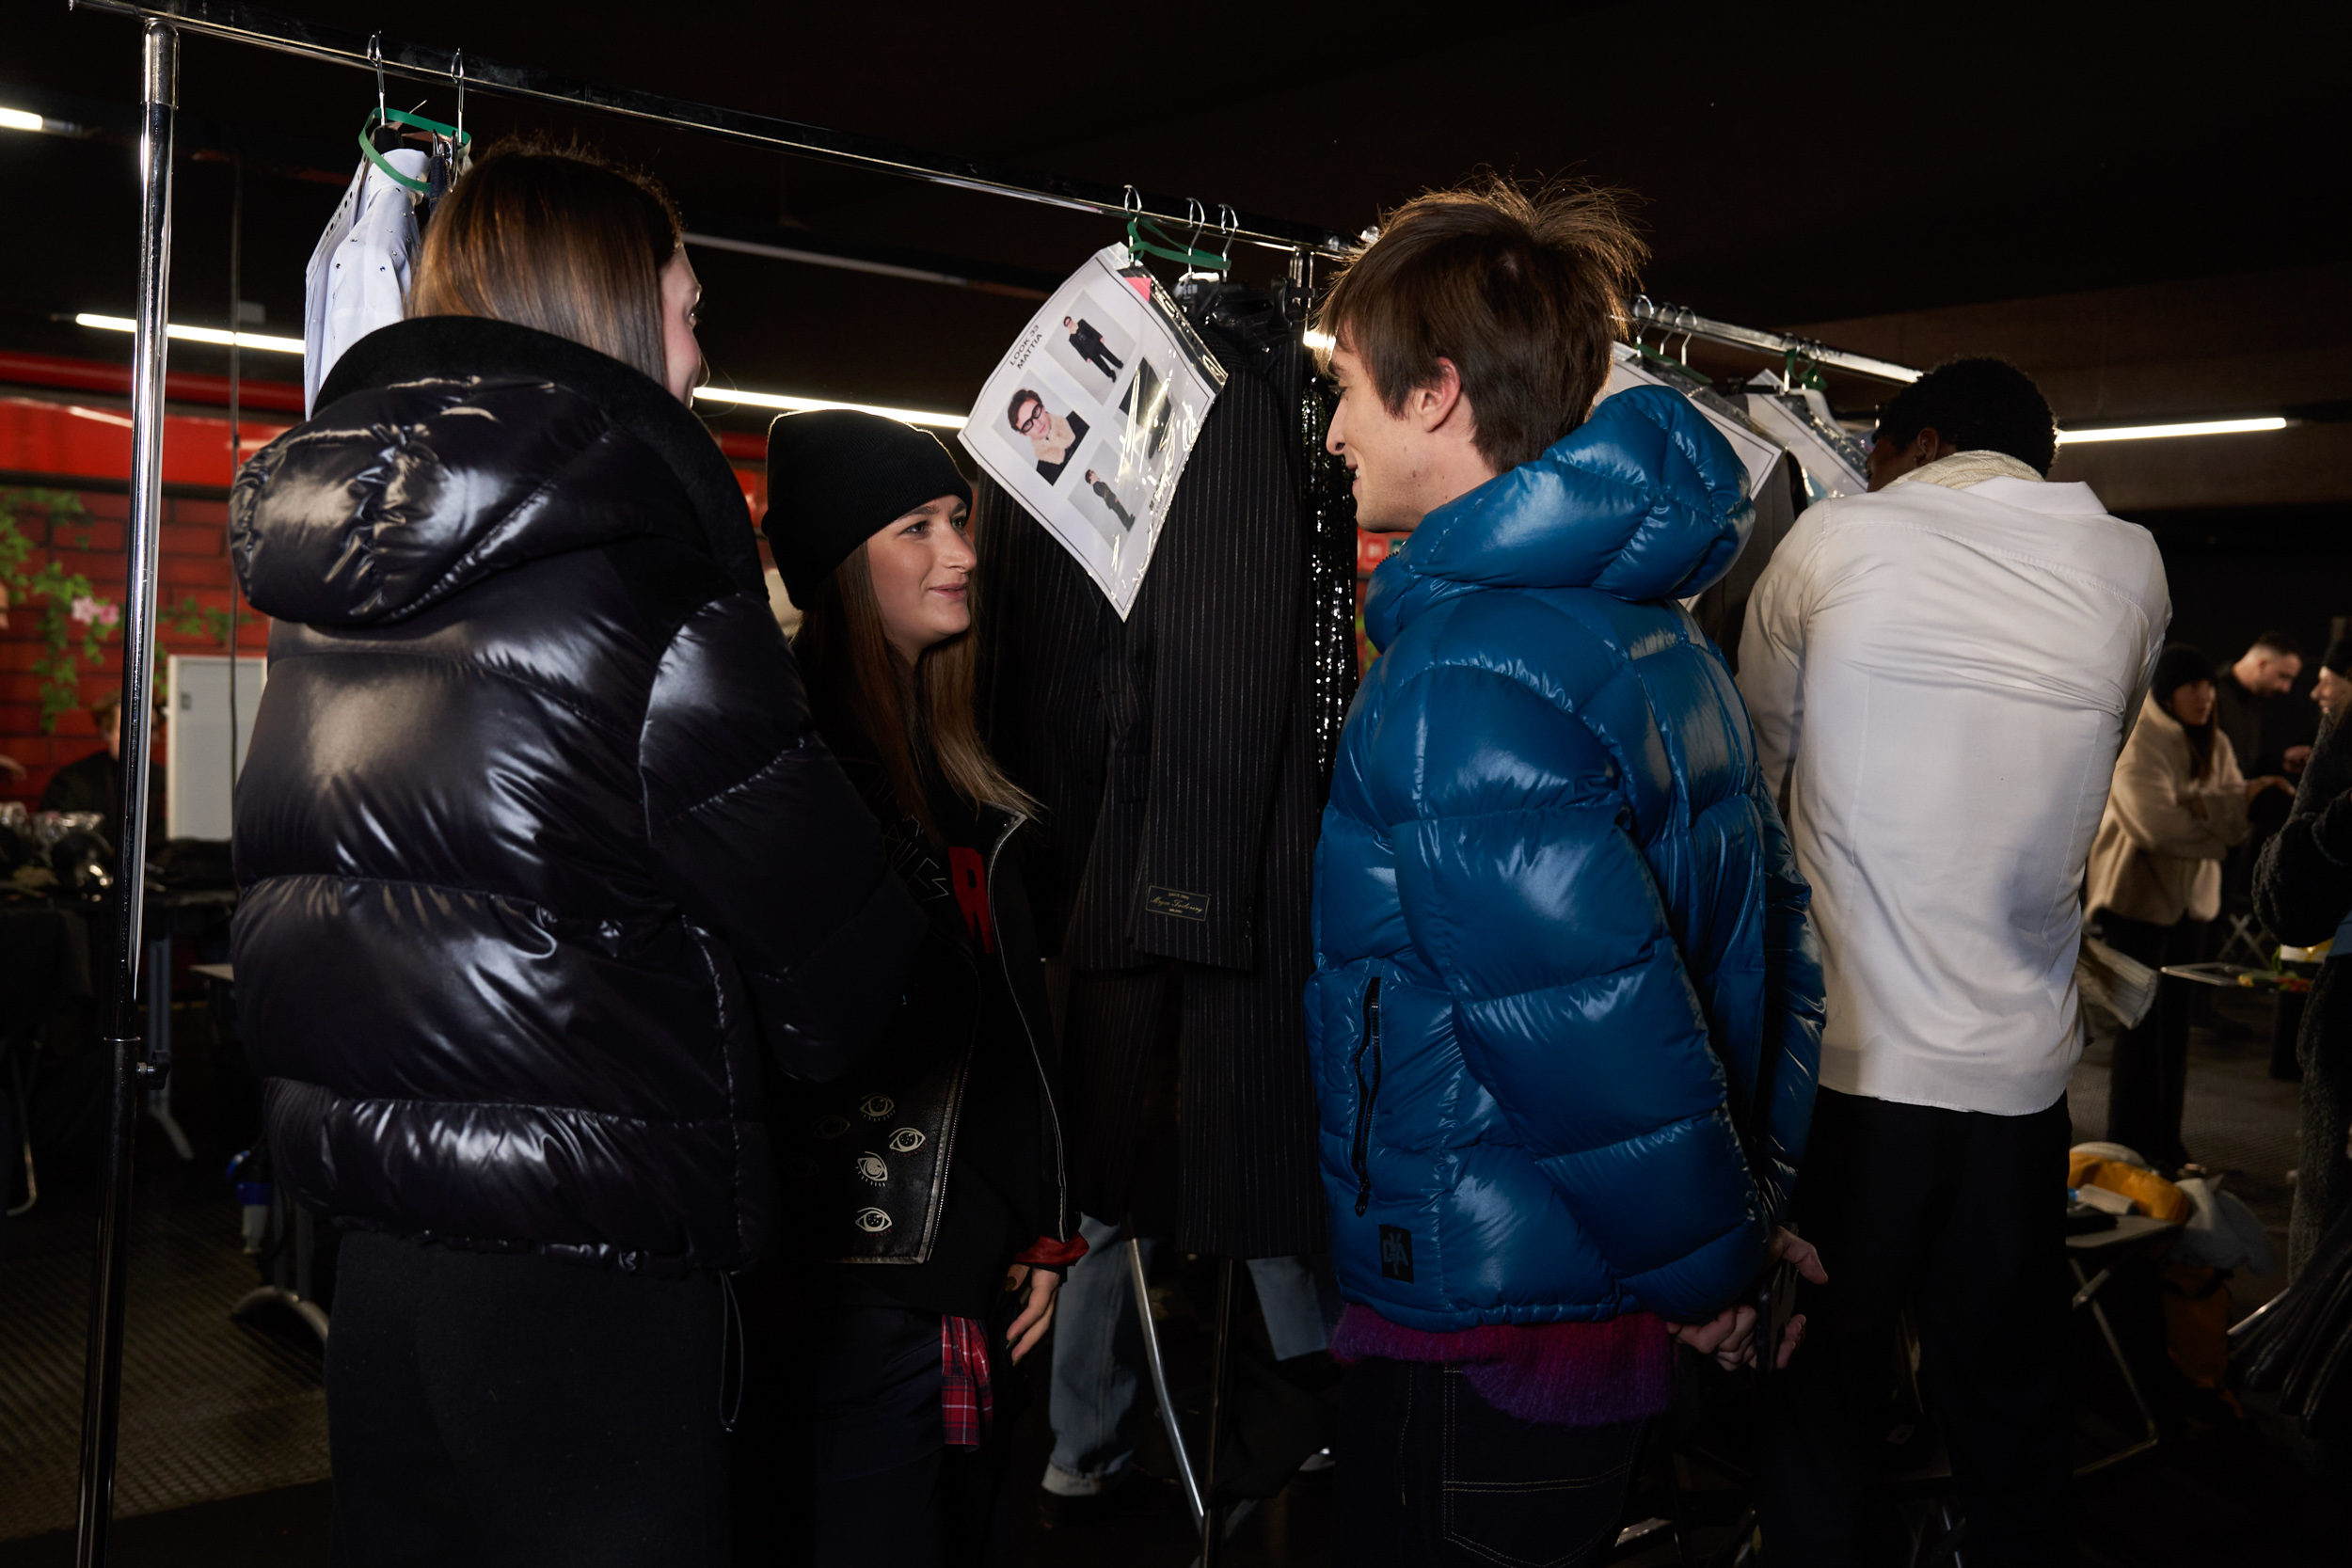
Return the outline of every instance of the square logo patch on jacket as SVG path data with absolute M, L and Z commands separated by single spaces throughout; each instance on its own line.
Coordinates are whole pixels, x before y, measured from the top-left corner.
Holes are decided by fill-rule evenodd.
M 1411 1234 L 1406 1228 L 1384 1225 L 1379 1227 L 1381 1271 L 1384 1278 L 1408 1283 L 1413 1282 Z

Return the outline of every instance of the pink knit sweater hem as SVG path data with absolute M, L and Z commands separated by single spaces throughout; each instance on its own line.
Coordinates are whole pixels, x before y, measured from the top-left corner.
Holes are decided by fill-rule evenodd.
M 1675 1351 L 1663 1322 L 1649 1313 L 1630 1313 L 1606 1322 L 1482 1326 L 1455 1332 L 1429 1332 L 1397 1325 L 1361 1304 L 1348 1304 L 1330 1344 L 1333 1356 L 1344 1362 L 1375 1358 L 1459 1365 L 1472 1390 L 1501 1412 L 1526 1420 L 1570 1426 L 1598 1426 L 1645 1419 L 1662 1414 L 1672 1402 Z

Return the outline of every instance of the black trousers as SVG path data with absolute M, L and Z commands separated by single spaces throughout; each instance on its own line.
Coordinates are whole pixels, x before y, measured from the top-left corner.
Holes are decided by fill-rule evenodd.
M 1921 1333 L 1923 1394 L 1947 1444 L 1967 1522 L 1970 1568 L 2071 1563 L 2070 1313 L 2062 1195 L 2071 1131 L 2065 1099 L 2041 1113 L 2009 1117 L 1896 1103 L 1820 1089 L 1794 1207 L 1801 1232 L 1818 1246 L 1830 1283 L 1802 1288 L 1796 1308 L 1808 1316 L 1806 1340 L 1788 1368 L 1763 1386 L 1756 1454 L 1766 1559 L 1775 1568 L 1826 1568 L 1903 1561 L 1891 1509 L 1876 1492 L 1900 1312 L 1913 1308 Z
M 332 1559 L 339 1568 L 436 1564 L 725 1564 L 729 1558 L 725 1446 L 721 1421 L 723 1294 L 714 1276 L 657 1280 L 541 1258 L 459 1252 L 357 1232 L 345 1238 L 326 1368 L 334 1493 Z
M 2159 980 L 2156 999 L 2147 1018 L 2117 1038 L 2111 1066 L 2106 1139 L 2127 1146 L 2159 1165 L 2177 1165 L 2188 1158 L 2181 1137 L 2187 1068 L 2187 1037 L 2194 995 L 2193 983 L 2167 977 Z M 2135 920 L 2103 910 L 2098 916 L 2104 939 L 2120 951 L 2153 968 L 2202 960 L 2210 922 L 2185 920 L 2169 927 Z
M 1579 1428 L 1526 1421 L 1496 1411 L 1449 1365 L 1371 1359 L 1355 1366 L 1343 1386 L 1334 1482 L 1331 1561 L 1345 1568 L 1421 1568 L 1424 1565 L 1536 1565 L 1571 1568 L 1605 1561 L 1613 1546 L 1644 1423 Z

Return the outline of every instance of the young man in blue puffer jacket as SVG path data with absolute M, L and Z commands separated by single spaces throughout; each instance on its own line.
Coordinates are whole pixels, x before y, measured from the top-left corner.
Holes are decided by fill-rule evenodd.
M 1681 607 L 1731 566 L 1754 520 L 1739 459 L 1680 393 L 1638 388 L 1596 405 L 1640 247 L 1607 194 L 1570 188 L 1531 195 L 1500 183 L 1412 201 L 1334 284 L 1322 313 L 1341 398 L 1328 443 L 1350 467 L 1362 527 L 1414 535 L 1374 577 L 1366 626 L 1382 653 L 1350 715 L 1318 853 L 1310 1027 L 1336 1266 L 1349 1305 L 1333 1350 L 1359 1364 L 1344 1394 L 1333 1560 L 1359 1563 L 1599 1560 L 1611 1544 L 1642 1422 L 1667 1406 L 1677 1338 L 1734 1366 L 1752 1354 L 1749 1289 L 1775 1255 L 1824 1279 L 1812 1250 L 1780 1229 L 1810 1115 L 1821 1014 L 1820 965 L 1785 832 L 1756 769 L 1749 720 L 1720 656 Z

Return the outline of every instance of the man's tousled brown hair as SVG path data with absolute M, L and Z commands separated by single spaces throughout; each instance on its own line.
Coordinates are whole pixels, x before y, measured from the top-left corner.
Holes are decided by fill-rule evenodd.
M 680 224 L 669 198 L 652 182 L 578 148 L 515 140 L 488 150 L 456 182 L 433 214 L 407 303 L 408 316 L 469 315 L 501 320 L 571 340 L 629 365 L 659 383 L 667 381 L 660 274 L 680 244 Z
M 1319 312 L 1318 328 L 1360 358 L 1386 408 L 1398 415 L 1408 394 L 1439 379 L 1439 358 L 1454 362 L 1475 420 L 1475 448 L 1500 472 L 1532 460 L 1583 421 L 1609 377 L 1611 345 L 1628 331 L 1629 299 L 1647 249 L 1628 219 L 1624 194 L 1580 182 L 1557 181 L 1532 187 L 1497 176 L 1460 188 L 1425 193 L 1388 214 L 1377 239 L 1351 261 L 1329 288 Z

